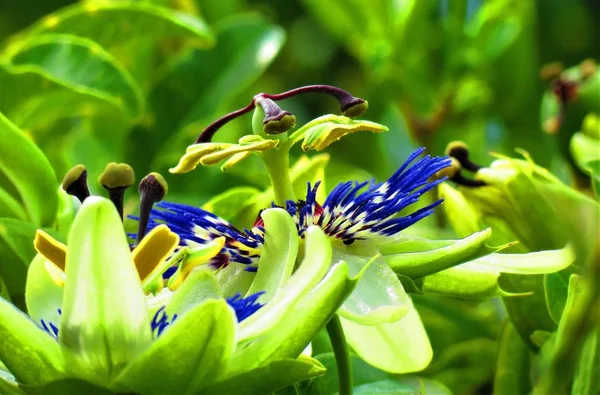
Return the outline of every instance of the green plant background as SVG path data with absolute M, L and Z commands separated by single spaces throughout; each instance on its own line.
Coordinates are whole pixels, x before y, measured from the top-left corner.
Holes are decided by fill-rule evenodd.
M 224 173 L 213 167 L 178 176 L 167 173 L 206 125 L 225 113 L 246 105 L 257 92 L 277 93 L 302 85 L 322 83 L 339 86 L 370 102 L 365 118 L 389 126 L 389 133 L 351 135 L 331 147 L 326 174 L 329 189 L 340 180 L 386 179 L 416 146 L 425 146 L 433 154 L 442 154 L 449 141 L 462 140 L 469 144 L 474 161 L 486 165 L 491 162 L 490 151 L 513 155 L 516 147 L 525 149 L 540 164 L 569 184 L 573 179 L 565 153 L 573 126 L 554 137 L 542 131 L 540 113 L 548 82 L 540 79 L 540 68 L 550 61 L 560 61 L 568 68 L 600 53 L 600 4 L 594 1 L 526 0 L 372 0 L 280 0 L 258 1 L 229 0 L 121 1 L 3 0 L 0 4 L 0 111 L 6 118 L 0 116 L 0 251 L 4 261 L 0 273 L 11 296 L 19 304 L 27 266 L 35 253 L 27 244 L 38 227 L 53 228 L 64 204 L 55 197 L 57 184 L 68 169 L 79 162 L 87 166 L 92 190 L 102 190 L 95 180 L 109 161 L 131 163 L 139 178 L 153 170 L 167 176 L 170 200 L 198 205 L 234 186 L 268 187 L 268 177 L 256 157 Z M 500 331 L 505 314 L 499 300 L 464 300 L 418 295 L 414 299 L 433 345 L 435 360 L 423 374 L 427 394 L 448 389 L 455 393 L 489 393 L 500 369 L 524 362 L 503 347 L 514 342 L 497 340 L 514 338 L 516 329 L 506 326 Z M 316 96 L 282 101 L 283 108 L 295 114 L 300 125 L 322 114 L 340 112 L 332 99 Z M 357 393 L 369 393 L 369 383 L 399 380 L 355 360 Z M 250 131 L 250 117 L 234 120 L 220 132 L 218 140 L 233 142 Z M 454 235 L 441 215 L 413 229 L 416 234 L 440 236 Z M 328 394 L 335 392 L 335 366 L 328 374 L 307 384 L 309 393 Z M 334 363 L 324 340 L 319 358 L 328 368 Z M 131 190 L 126 211 L 135 211 L 138 196 Z M 415 377 L 405 377 L 401 384 L 414 389 Z M 536 329 L 554 330 L 556 324 L 546 316 L 547 324 Z M 556 281 L 556 287 L 566 290 L 566 282 Z M 6 261 L 20 270 L 6 270 Z M 580 118 L 568 125 L 581 125 Z M 301 156 L 299 147 L 292 155 Z

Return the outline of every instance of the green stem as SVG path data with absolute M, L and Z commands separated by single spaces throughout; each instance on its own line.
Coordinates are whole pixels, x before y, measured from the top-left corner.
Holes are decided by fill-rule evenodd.
M 332 346 L 336 362 L 338 374 L 339 386 L 339 395 L 352 395 L 353 391 L 352 374 L 352 367 L 349 352 L 341 323 L 338 315 L 336 313 L 327 324 L 326 327 Z
M 266 169 L 269 174 L 275 197 L 275 204 L 285 207 L 286 200 L 296 201 L 296 199 L 291 180 L 289 170 L 289 152 L 291 145 L 287 143 L 287 133 L 283 133 L 278 135 L 266 135 L 263 129 L 264 112 L 260 106 L 257 106 L 253 115 L 252 124 L 254 134 L 258 135 L 264 138 L 281 140 L 278 146 L 269 150 L 265 151 L 260 154 Z

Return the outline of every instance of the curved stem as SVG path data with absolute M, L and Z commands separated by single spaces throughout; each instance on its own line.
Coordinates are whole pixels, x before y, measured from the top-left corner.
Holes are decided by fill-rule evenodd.
M 336 313 L 326 325 L 327 332 L 331 342 L 336 362 L 338 374 L 339 386 L 339 395 L 352 395 L 353 391 L 352 374 L 352 367 L 349 352 L 341 323 L 338 315 Z

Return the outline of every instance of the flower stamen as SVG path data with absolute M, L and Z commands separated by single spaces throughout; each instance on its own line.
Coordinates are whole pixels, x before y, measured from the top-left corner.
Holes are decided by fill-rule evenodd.
M 65 175 L 63 179 L 62 185 L 62 189 L 70 195 L 77 197 L 82 204 L 87 197 L 91 196 L 87 184 L 87 171 L 84 165 L 80 164 L 70 169 Z

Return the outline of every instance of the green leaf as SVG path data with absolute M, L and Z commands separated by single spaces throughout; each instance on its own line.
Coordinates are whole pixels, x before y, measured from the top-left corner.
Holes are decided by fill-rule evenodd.
M 59 341 L 71 351 L 68 363 L 73 364 L 79 377 L 86 378 L 96 382 L 108 382 L 118 374 L 122 368 L 151 343 L 152 337 L 145 298 L 138 273 L 133 262 L 130 250 L 120 217 L 111 201 L 100 197 L 89 197 L 85 201 L 75 219 L 69 236 L 62 319 L 60 324 Z
M 411 302 L 400 281 L 381 256 L 377 256 L 377 251 L 373 242 L 365 242 L 357 241 L 350 246 L 336 245 L 333 250 L 333 262 L 345 262 L 349 265 L 350 275 L 354 276 L 363 271 L 361 278 L 352 294 L 344 302 L 339 311 L 340 316 L 364 325 L 372 325 L 395 322 L 403 317 L 410 310 Z M 363 270 L 370 261 L 369 267 Z
M 33 38 L 12 47 L 11 52 L 6 58 L 15 65 L 40 67 L 51 78 L 71 87 L 75 90 L 82 90 L 108 99 L 122 105 L 131 118 L 139 118 L 144 112 L 144 99 L 140 90 L 133 79 L 124 67 L 98 44 L 90 40 L 69 35 L 59 34 L 48 34 Z
M 324 374 L 325 370 L 320 362 L 312 358 L 302 356 L 297 359 L 286 359 L 274 360 L 250 371 L 244 371 L 214 385 L 206 389 L 205 393 L 209 394 L 230 395 L 237 395 L 241 393 L 258 394 L 267 394 L 297 382 L 309 379 Z
M 530 366 L 530 351 L 528 347 L 522 340 L 517 332 L 511 323 L 507 321 L 502 330 L 500 337 L 496 369 L 494 380 L 494 394 L 502 395 L 523 394 L 530 393 L 531 389 L 531 384 L 529 376 Z
M 516 297 L 511 296 L 503 297 L 503 301 L 509 316 L 511 322 L 520 335 L 523 341 L 536 351 L 538 347 L 531 341 L 531 335 L 536 331 L 541 330 L 551 332 L 556 331 L 556 325 L 549 315 L 545 300 L 542 275 L 531 275 L 501 274 L 498 280 L 498 285 L 502 291 L 507 293 L 524 294 Z
M 63 380 L 54 381 L 40 385 L 34 386 L 22 386 L 24 393 L 28 395 L 46 395 L 50 394 L 73 395 L 79 395 L 83 394 L 90 395 L 111 395 L 114 393 L 106 389 L 85 381 L 77 379 L 67 379 Z
M 216 381 L 224 371 L 230 356 L 235 348 L 235 331 L 236 321 L 235 314 L 225 301 L 221 300 L 208 300 L 177 317 L 174 323 L 165 329 L 161 336 L 123 371 L 116 381 L 119 388 L 126 388 L 133 392 L 151 395 L 158 395 L 170 393 L 195 395 Z
M 581 353 L 578 361 L 571 393 L 573 395 L 591 395 L 600 393 L 600 382 L 597 377 L 600 377 L 600 329 L 597 328 L 590 332 L 583 345 Z
M 270 301 L 282 285 L 288 280 L 292 273 L 299 247 L 299 240 L 297 227 L 293 219 L 286 210 L 278 208 L 265 210 L 261 213 L 264 223 L 265 232 L 264 239 L 264 244 L 258 264 L 259 269 L 256 276 L 247 294 L 248 295 L 254 294 L 260 292 L 266 292 L 258 299 L 263 303 Z
M 379 247 L 390 266 L 396 273 L 413 278 L 417 278 L 432 274 L 495 252 L 505 246 L 495 248 L 487 246 L 485 242 L 491 236 L 492 230 L 488 229 L 475 233 L 468 237 L 454 241 L 431 241 L 432 249 L 428 251 L 414 252 L 406 252 L 415 247 L 415 243 L 427 243 L 426 239 L 415 242 L 416 241 L 409 239 L 405 241 L 402 238 L 385 247 Z M 403 242 L 406 242 L 406 248 L 403 248 Z M 440 246 L 448 242 L 452 243 Z
M 433 354 L 429 340 L 419 316 L 412 304 L 410 309 L 406 315 L 396 322 L 369 326 L 361 325 L 342 317 L 341 319 L 346 337 L 348 342 L 358 355 L 370 364 L 385 371 L 393 373 L 405 373 L 423 370 L 431 361 Z
M 566 303 L 568 291 L 568 278 L 571 273 L 567 270 L 559 273 L 550 273 L 545 275 L 543 280 L 546 303 L 548 307 L 548 312 L 555 323 L 559 323 Z
M 0 360 L 16 378 L 19 383 L 34 385 L 62 378 L 63 361 L 58 343 L 48 334 L 36 326 L 33 321 L 7 301 L 0 297 L 0 337 L 2 341 L 0 348 Z
M 310 226 L 306 231 L 304 258 L 295 272 L 282 288 L 278 289 L 271 300 L 257 312 L 240 323 L 238 335 L 238 341 L 245 341 L 266 333 L 283 320 L 284 315 L 295 308 L 302 300 L 324 277 L 331 264 L 331 250 L 330 241 L 321 228 L 316 226 Z
M 202 208 L 222 218 L 234 223 L 242 211 L 246 210 L 249 203 L 261 192 L 257 188 L 249 187 L 234 187 L 218 195 L 211 199 L 202 206 Z
M 106 49 L 123 42 L 142 37 L 146 39 L 179 38 L 192 39 L 195 45 L 205 47 L 213 44 L 213 38 L 209 28 L 202 20 L 188 14 L 180 12 L 164 7 L 159 7 L 148 3 L 130 2 L 102 2 L 92 3 L 86 2 L 72 5 L 61 9 L 47 16 L 29 29 L 22 35 L 26 38 L 47 33 L 64 33 L 94 40 Z
M 0 187 L 0 217 L 5 218 L 14 218 L 20 220 L 27 221 L 27 215 L 24 209 L 21 205 L 22 204 L 9 193 Z
M 27 272 L 27 268 L 34 257 L 36 253 L 33 244 L 34 237 L 37 227 L 30 223 L 8 218 L 0 218 L 0 254 L 3 258 L 0 262 L 0 275 L 6 283 L 8 293 L 15 302 L 22 303 L 24 296 Z
M 37 66 L 16 66 L 5 64 L 0 64 L 0 84 L 3 88 L 3 94 L 0 98 L 0 110 L 17 125 L 24 129 L 37 131 L 46 127 L 61 119 L 77 116 L 106 116 L 122 122 L 125 115 L 123 105 L 110 96 L 94 91 L 75 86 L 66 82 L 57 80 Z
M 36 225 L 51 225 L 56 215 L 57 207 L 57 200 L 55 189 L 57 183 L 55 174 L 49 162 L 36 145 L 20 130 L 1 113 L 0 114 L 0 156 L 0 170 L 15 187 L 31 222 Z

